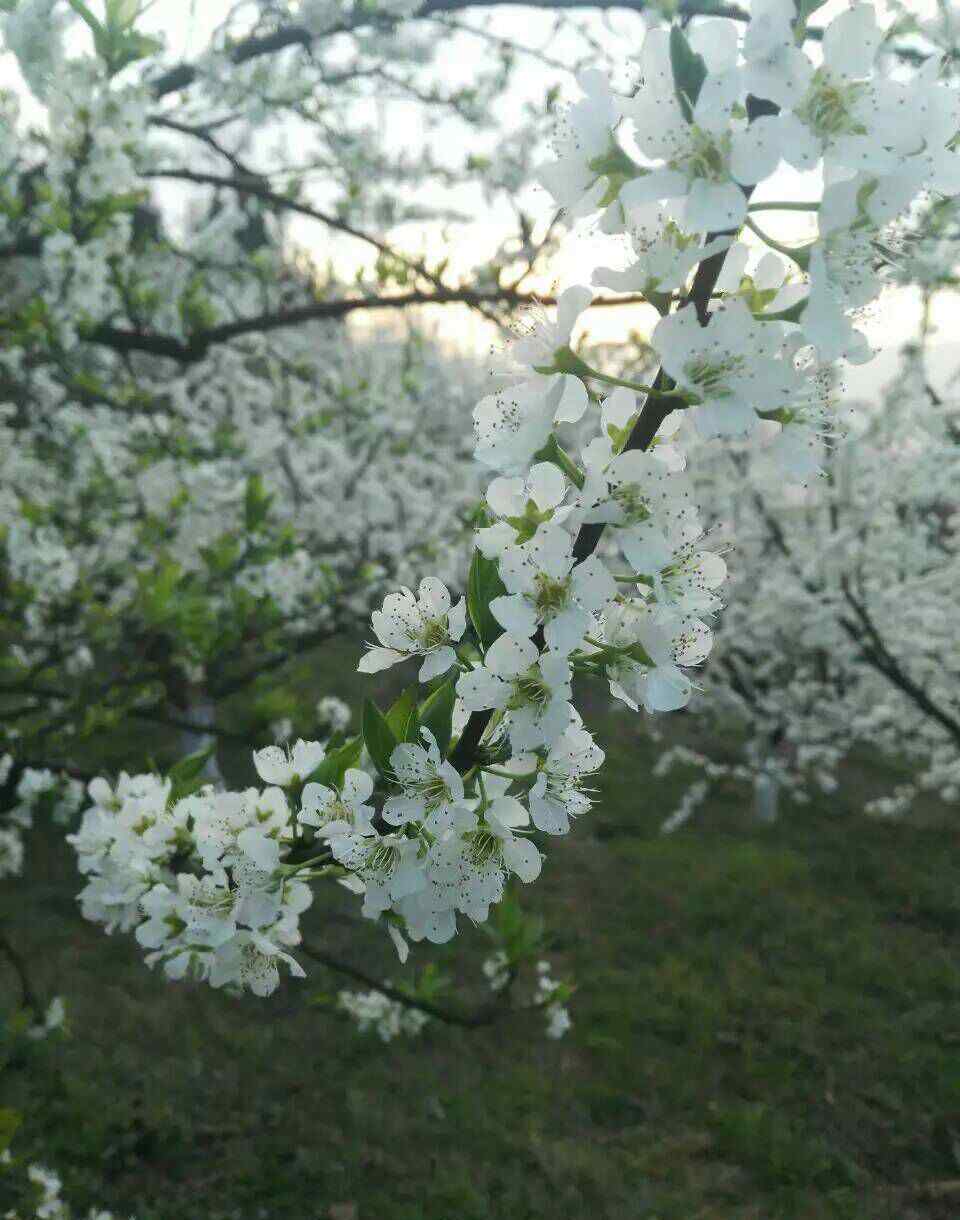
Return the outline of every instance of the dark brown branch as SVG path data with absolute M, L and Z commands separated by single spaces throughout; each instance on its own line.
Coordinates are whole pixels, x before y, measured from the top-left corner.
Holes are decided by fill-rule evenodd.
M 472 307 L 507 305 L 515 307 L 534 304 L 551 305 L 556 303 L 554 297 L 501 289 L 444 288 L 431 292 L 418 290 L 387 297 L 353 297 L 314 302 L 298 308 L 259 315 L 196 331 L 187 341 L 168 335 L 145 333 L 104 324 L 92 328 L 83 337 L 121 352 L 140 352 L 169 358 L 184 363 L 195 363 L 204 358 L 210 347 L 250 334 L 263 333 L 311 321 L 341 319 L 353 313 L 384 309 L 397 310 L 415 306 L 459 303 Z M 618 298 L 602 298 L 594 302 L 597 307 L 627 305 L 644 300 L 636 295 Z
M 925 691 L 909 675 L 896 657 L 890 651 L 873 621 L 865 604 L 854 596 L 845 576 L 841 581 L 841 593 L 855 615 L 854 621 L 840 613 L 836 616 L 839 627 L 859 649 L 864 660 L 911 700 L 925 714 L 943 727 L 955 742 L 960 744 L 960 722 L 933 701 Z M 810 596 L 822 596 L 823 590 L 803 575 L 795 561 L 780 523 L 771 515 L 759 493 L 754 493 L 754 502 L 775 546 L 789 560 L 798 579 Z
M 223 728 L 214 724 L 198 724 L 187 719 L 169 715 L 161 709 L 131 709 L 125 714 L 134 719 L 141 720 L 201 736 L 213 737 L 253 747 L 258 744 L 256 739 L 247 734 Z
M 338 218 L 272 190 L 263 177 L 248 170 L 231 178 L 184 168 L 169 170 L 146 171 L 141 176 L 145 178 L 166 178 L 231 189 L 243 194 L 260 199 L 277 207 L 309 217 L 374 247 L 381 252 L 420 269 L 419 265 L 394 251 L 386 244 L 343 221 Z
M 42 1017 L 42 1006 L 31 982 L 25 960 L 19 952 L 10 942 L 4 933 L 0 931 L 0 952 L 6 958 L 17 977 L 21 994 L 21 1007 L 33 1013 L 34 1017 L 38 1020 Z
M 915 682 L 890 651 L 874 623 L 865 603 L 855 598 L 847 579 L 843 578 L 840 583 L 845 600 L 855 614 L 857 621 L 869 640 L 869 647 L 864 647 L 862 639 L 858 640 L 864 652 L 865 658 L 924 713 L 943 727 L 956 743 L 960 746 L 960 722 L 945 711 L 930 698 L 924 689 Z M 845 621 L 841 619 L 841 624 L 852 638 L 857 638 L 849 629 Z
M 208 684 L 210 694 L 216 699 L 224 699 L 249 685 L 263 675 L 283 666 L 310 649 L 318 646 L 336 637 L 342 629 L 340 625 L 336 624 L 328 627 L 321 628 L 300 637 L 290 647 L 259 658 L 252 668 L 238 675 L 234 674 L 220 679 L 212 674 Z M 225 662 L 231 658 L 221 658 Z
M 237 44 L 230 53 L 233 63 L 239 65 L 263 55 L 273 54 L 293 46 L 309 49 L 316 38 L 329 37 L 358 28 L 377 24 L 392 27 L 398 21 L 364 14 L 359 15 L 317 35 L 302 26 L 286 26 L 268 35 L 250 37 Z M 603 10 L 620 9 L 641 13 L 651 8 L 650 0 L 523 0 L 522 6 L 538 9 L 573 10 L 590 8 Z M 710 4 L 708 0 L 680 0 L 677 9 L 677 17 L 707 16 L 722 17 L 743 22 L 749 21 L 749 12 L 736 4 Z M 473 9 L 495 8 L 508 4 L 517 4 L 516 0 L 427 0 L 416 15 L 424 17 Z M 183 63 L 167 71 L 153 82 L 153 93 L 156 98 L 187 88 L 197 79 L 198 71 L 192 64 Z M 814 40 L 822 38 L 822 29 L 809 27 L 806 36 Z
M 495 1004 L 488 1004 L 473 1011 L 452 1009 L 415 996 L 378 979 L 373 975 L 307 943 L 301 943 L 299 949 L 309 957 L 332 970 L 367 986 L 391 1000 L 424 1013 L 447 1024 L 473 1029 L 492 1025 L 500 1014 L 506 1010 Z
M 29 235 L 20 238 L 13 243 L 0 247 L 0 259 L 7 259 L 17 257 L 38 257 L 42 252 L 44 239 L 42 235 Z
M 239 65 L 265 54 L 272 54 L 296 44 L 309 50 L 314 36 L 304 27 L 289 26 L 281 29 L 270 35 L 245 39 L 232 49 L 231 58 L 234 64 Z M 168 94 L 188 87 L 197 79 L 197 69 L 191 64 L 183 63 L 163 74 L 153 84 L 153 94 L 158 99 Z

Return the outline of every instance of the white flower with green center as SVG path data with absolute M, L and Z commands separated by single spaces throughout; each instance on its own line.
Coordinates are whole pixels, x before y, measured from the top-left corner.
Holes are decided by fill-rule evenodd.
M 253 758 L 255 767 L 259 775 L 266 783 L 284 788 L 304 781 L 325 758 L 325 749 L 323 743 L 298 739 L 289 751 L 279 746 L 269 746 L 254 752 Z
M 155 878 L 148 876 L 138 863 L 132 866 L 126 863 L 117 866 L 108 858 L 79 893 L 82 914 L 86 919 L 103 924 L 107 932 L 111 933 L 116 929 L 128 931 L 135 927 L 142 918 L 140 900 L 147 891 Z
M 187 924 L 178 911 L 183 901 L 179 892 L 172 889 L 164 884 L 157 884 L 143 896 L 140 904 L 146 918 L 135 930 L 136 939 L 143 947 L 154 950 L 163 948 L 169 941 L 186 930 Z
M 501 477 L 494 480 L 487 489 L 486 503 L 498 519 L 493 525 L 477 530 L 476 544 L 483 555 L 491 559 L 498 558 L 508 546 L 519 544 L 530 539 L 541 524 L 549 521 L 560 522 L 572 511 L 569 506 L 561 506 L 568 488 L 565 476 L 553 463 L 544 462 L 533 465 L 526 477 Z
M 688 119 L 675 91 L 668 29 L 648 31 L 640 55 L 641 84 L 634 96 L 619 101 L 622 114 L 633 121 L 637 145 L 654 166 L 624 184 L 619 199 L 628 213 L 657 201 L 687 233 L 723 232 L 738 227 L 746 216 L 747 201 L 742 186 L 752 185 L 771 175 L 780 160 L 779 131 L 772 117 L 764 116 L 749 124 L 733 115 L 740 97 L 741 83 L 737 66 L 737 31 L 733 22 L 712 19 L 692 28 L 689 41 L 693 50 L 704 57 L 708 72 Z
M 582 784 L 585 776 L 594 772 L 603 764 L 604 754 L 591 735 L 583 726 L 578 717 L 551 747 L 545 759 L 539 763 L 540 768 L 529 796 L 530 815 L 536 828 L 548 834 L 565 834 L 570 830 L 570 819 L 588 812 L 593 802 L 583 790 Z M 535 765 L 537 760 L 530 758 L 531 763 Z
M 488 916 L 490 906 L 501 900 L 507 875 L 512 873 L 525 883 L 535 880 L 541 871 L 542 858 L 535 845 L 521 833 L 529 824 L 529 813 L 516 798 L 500 794 L 483 811 L 483 820 L 477 828 L 462 835 L 452 835 L 435 843 L 428 854 L 426 864 L 428 886 L 425 899 L 439 909 L 458 910 L 476 922 L 484 922 Z
M 271 871 L 279 864 L 280 843 L 290 837 L 290 811 L 283 789 L 272 787 L 261 792 L 254 788 L 238 793 L 218 792 L 189 797 L 177 804 L 175 812 L 192 820 L 192 832 L 197 851 L 206 868 L 212 872 L 239 859 L 248 861 L 256 867 Z
M 506 713 L 511 742 L 516 750 L 526 751 L 549 745 L 560 737 L 571 720 L 571 668 L 567 658 L 548 651 L 541 654 L 532 640 L 505 633 L 496 640 L 487 651 L 483 664 L 462 675 L 458 681 L 457 692 L 467 712 L 498 710 Z
M 823 159 L 827 181 L 835 181 L 857 170 L 884 175 L 901 171 L 913 156 L 930 149 L 935 157 L 926 168 L 937 171 L 946 145 L 956 131 L 955 122 L 947 135 L 941 135 L 935 96 L 925 97 L 914 88 L 875 73 L 877 53 L 882 41 L 873 5 L 863 3 L 842 10 L 826 28 L 822 42 L 822 63 L 811 75 L 805 89 L 776 120 L 784 158 L 798 170 L 811 170 Z M 957 187 L 945 179 L 943 185 L 953 190 Z
M 709 653 L 713 635 L 707 626 L 695 618 L 665 617 L 641 601 L 617 603 L 607 615 L 604 628 L 604 642 L 622 650 L 621 655 L 607 662 L 606 669 L 611 693 L 636 712 L 642 704 L 648 712 L 672 711 L 687 706 L 694 686 L 681 668 L 701 663 Z M 632 656 L 630 650 L 633 645 L 639 646 Z
M 236 935 L 237 927 L 236 909 L 238 896 L 221 870 L 217 875 L 210 873 L 197 877 L 191 874 L 180 874 L 177 879 L 178 895 L 175 912 L 184 925 L 184 939 L 212 949 L 224 944 Z
M 623 270 L 599 266 L 594 273 L 592 283 L 618 293 L 641 294 L 648 298 L 680 291 L 699 262 L 729 247 L 732 241 L 729 237 L 717 238 L 705 244 L 701 242 L 699 234 L 687 235 L 672 221 L 665 217 L 659 203 L 629 210 L 630 237 L 636 260 Z
M 801 279 L 788 279 L 788 265 L 775 253 L 769 252 L 761 256 L 748 271 L 748 266 L 754 253 L 745 242 L 736 242 L 729 249 L 716 285 L 716 291 L 728 297 L 741 296 L 754 315 L 779 313 L 795 306 L 807 296 L 808 287 Z
M 708 326 L 701 326 L 692 305 L 659 320 L 651 340 L 665 370 L 696 404 L 688 410 L 699 433 L 707 439 L 714 437 L 733 438 L 749 435 L 757 428 L 757 411 L 772 411 L 788 406 L 794 383 L 793 371 L 780 356 L 784 337 L 783 327 L 777 322 L 758 322 L 743 301 L 735 298 L 711 313 Z
M 273 993 L 279 984 L 279 963 L 284 963 L 292 977 L 305 978 L 305 972 L 296 959 L 263 934 L 253 931 L 241 931 L 230 941 L 215 950 L 210 966 L 209 982 L 212 987 L 233 986 L 246 987 L 257 996 L 264 997 Z
M 651 535 L 665 543 L 667 538 L 682 540 L 698 536 L 701 530 L 688 479 L 672 462 L 666 464 L 657 449 L 648 451 L 630 450 L 616 456 L 603 468 L 590 468 L 581 495 L 584 522 L 616 526 L 617 538 L 622 550 L 629 545 L 639 545 Z
M 477 445 L 475 456 L 480 463 L 507 474 L 524 472 L 534 456 L 548 440 L 554 423 L 579 421 L 589 403 L 586 387 L 575 371 L 582 366 L 570 347 L 573 329 L 579 316 L 590 304 L 593 294 L 589 288 L 576 286 L 567 289 L 558 299 L 555 322 L 543 311 L 531 310 L 522 326 L 521 336 L 512 346 L 512 355 L 524 368 L 519 376 L 478 403 L 473 414 Z
M 255 868 L 269 872 L 274 871 L 279 865 L 281 845 L 284 840 L 290 837 L 290 809 L 282 788 L 267 788 L 257 799 L 252 809 L 253 822 L 238 833 L 235 852 L 231 854 L 231 862 L 238 856 Z
M 331 850 L 335 858 L 353 873 L 364 884 L 362 913 L 369 918 L 375 918 L 402 899 L 423 889 L 425 883 L 423 867 L 419 857 L 419 843 L 401 834 L 380 835 L 375 832 L 364 834 L 355 830 L 331 839 Z
M 587 484 L 594 469 L 603 470 L 617 453 L 622 451 L 639 416 L 639 410 L 636 393 L 624 387 L 618 387 L 605 397 L 600 408 L 600 434 L 583 447 L 581 457 L 587 472 Z M 578 499 L 581 505 L 586 502 L 582 494 Z
M 770 100 L 783 109 L 799 103 L 814 74 L 813 66 L 803 50 L 797 46 L 794 32 L 797 10 L 793 0 L 752 0 L 750 21 L 745 32 L 742 47 L 744 60 L 743 83 L 745 90 L 757 97 Z
M 475 823 L 475 818 L 463 807 L 464 789 L 462 778 L 452 764 L 442 758 L 435 737 L 429 729 L 422 727 L 421 732 L 426 748 L 411 742 L 400 743 L 391 754 L 390 765 L 403 793 L 387 798 L 383 808 L 383 819 L 395 827 L 414 822 L 422 823 L 427 831 L 435 835 L 456 827 L 465 829 Z
M 347 770 L 339 790 L 316 783 L 309 783 L 303 788 L 299 821 L 304 825 L 316 828 L 321 838 L 331 838 L 356 830 L 362 834 L 369 830 L 375 810 L 366 803 L 373 792 L 374 784 L 372 778 L 362 770 L 352 768 Z
M 712 551 L 698 548 L 696 540 L 672 546 L 663 535 L 649 534 L 641 539 L 625 531 L 618 535 L 618 541 L 633 572 L 647 579 L 658 607 L 665 608 L 673 614 L 685 616 L 717 613 L 721 606 L 721 600 L 714 591 L 725 581 L 727 572 L 726 564 L 721 556 Z
M 456 661 L 455 645 L 462 639 L 466 626 L 466 608 L 464 598 L 453 606 L 447 588 L 440 580 L 430 577 L 420 582 L 418 599 L 407 587 L 385 597 L 382 609 L 372 613 L 373 630 L 381 646 L 370 646 L 358 665 L 358 671 L 364 673 L 378 672 L 413 657 L 423 657 L 418 677 L 422 684 L 450 670 Z
M 548 649 L 562 656 L 568 655 L 581 643 L 593 616 L 615 598 L 616 585 L 600 559 L 593 555 L 575 566 L 572 537 L 561 527 L 549 524 L 539 528 L 533 538 L 523 544 L 506 548 L 500 558 L 499 571 L 508 594 L 491 600 L 490 611 L 513 636 L 532 636 L 541 624 Z
M 586 215 L 600 207 L 606 190 L 605 175 L 616 170 L 619 150 L 613 135 L 618 117 L 606 75 L 599 70 L 591 69 L 579 73 L 577 80 L 585 96 L 562 115 L 555 130 L 553 144 L 557 160 L 540 166 L 537 170 L 537 178 L 553 197 L 558 207 L 563 208 L 572 219 Z
M 237 895 L 236 919 L 238 924 L 254 929 L 263 930 L 273 926 L 281 916 L 286 892 L 294 883 L 285 882 L 275 865 L 270 868 L 259 867 L 250 857 L 240 856 L 231 862 L 230 872 L 232 885 Z M 302 886 L 309 896 L 309 887 Z

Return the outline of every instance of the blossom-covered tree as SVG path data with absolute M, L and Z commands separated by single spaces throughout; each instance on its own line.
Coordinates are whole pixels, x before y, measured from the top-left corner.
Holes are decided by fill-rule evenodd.
M 411 582 L 424 562 L 451 581 L 477 491 L 461 420 L 482 379 L 477 363 L 429 340 L 430 323 L 393 324 L 423 306 L 467 308 L 501 326 L 531 296 L 527 284 L 554 245 L 554 228 L 537 239 L 519 193 L 547 111 L 526 107 L 503 136 L 494 115 L 525 61 L 550 57 L 541 45 L 519 46 L 459 23 L 439 6 L 411 24 L 405 6 L 248 4 L 232 9 L 205 52 L 188 64 L 172 64 L 160 38 L 142 32 L 141 4 L 110 0 L 98 9 L 64 0 L 5 3 L 2 36 L 32 95 L 1 94 L 0 152 L 5 188 L 0 204 L 0 254 L 6 286 L 0 345 L 0 582 L 9 611 L 0 625 L 0 681 L 8 739 L 22 760 L 65 759 L 65 738 L 108 731 L 125 717 L 179 724 L 197 739 L 214 727 L 216 701 L 364 617 L 388 581 Z M 454 273 L 447 253 L 409 252 L 388 235 L 402 225 L 436 226 L 456 217 L 455 191 L 464 183 L 517 218 L 517 228 L 488 259 Z M 465 84 L 445 84 L 437 68 L 447 44 L 486 52 Z M 419 138 L 406 148 L 370 114 L 386 104 L 391 117 L 415 115 Z M 345 332 L 346 320 L 377 310 L 377 336 Z M 331 254 L 309 255 L 295 221 Z M 361 267 L 354 279 L 335 269 L 346 257 Z M 483 152 L 497 138 L 495 166 Z
M 75 843 L 88 882 L 81 897 L 90 919 L 131 931 L 165 973 L 270 994 L 283 971 L 302 974 L 299 952 L 324 962 L 325 949 L 302 945 L 299 920 L 318 881 L 332 878 L 362 896 L 362 913 L 383 926 L 405 960 L 411 941 L 446 942 L 463 923 L 495 919 L 511 883 L 532 884 L 542 871 L 545 845 L 591 807 L 586 783 L 604 759 L 575 706 L 578 677 L 600 677 L 627 706 L 657 714 L 687 706 L 710 650 L 727 568 L 704 525 L 747 498 L 766 524 L 760 465 L 773 466 L 780 482 L 809 483 L 841 424 L 833 390 L 841 362 L 864 362 L 872 353 L 857 322 L 881 289 L 883 267 L 898 264 L 898 227 L 926 199 L 949 198 L 960 184 L 960 100 L 933 32 L 904 21 L 882 30 L 871 4 L 846 6 L 823 28 L 809 24 L 817 4 L 761 0 L 749 12 L 651 27 L 638 51 L 633 88 L 615 92 L 603 72 L 588 71 L 539 178 L 570 220 L 593 224 L 631 264 L 597 269 L 596 284 L 643 299 L 650 356 L 594 362 L 577 331 L 593 292 L 579 284 L 562 293 L 553 312 L 532 316 L 512 367 L 474 409 L 477 462 L 492 473 L 461 604 L 446 582 L 426 573 L 414 592 L 388 593 L 360 670 L 406 665 L 411 683 L 389 709 L 366 702 L 359 735 L 254 754 L 260 785 L 236 792 L 202 782 L 193 759 L 171 773 L 96 782 Z M 894 531 L 896 515 L 866 501 L 867 473 L 850 509 L 850 530 Z M 704 447 L 730 468 L 714 481 L 718 500 L 700 505 L 694 467 Z M 872 611 L 852 570 L 847 605 L 878 658 Z M 812 171 L 804 199 L 779 198 L 782 163 Z M 892 455 L 871 441 L 868 434 L 848 440 L 865 472 Z M 827 615 L 836 601 L 801 570 L 799 581 Z M 899 452 L 908 484 L 923 462 L 908 444 Z M 919 678 L 940 698 L 926 658 Z M 801 241 L 790 223 L 800 213 L 809 224 Z
M 960 706 L 957 695 L 955 591 L 957 578 L 957 486 L 960 452 L 954 373 L 943 393 L 935 387 L 928 366 L 929 329 L 904 349 L 900 366 L 878 403 L 863 403 L 851 423 L 855 437 L 822 445 L 816 459 L 824 473 L 799 493 L 770 479 L 771 471 L 757 470 L 731 508 L 727 487 L 732 471 L 729 454 L 714 468 L 708 458 L 699 465 L 698 489 L 717 514 L 718 529 L 732 528 L 737 543 L 730 596 L 697 709 L 705 716 L 745 726 L 744 759 L 732 768 L 742 780 L 758 784 L 762 803 L 773 816 L 775 788 L 783 786 L 802 802 L 814 791 L 834 792 L 839 770 L 852 755 L 881 755 L 904 763 L 906 774 L 891 790 L 875 789 L 865 802 L 866 811 L 885 816 L 904 815 L 920 792 L 952 804 L 957 800 L 960 762 Z M 682 747 L 660 763 L 694 767 L 693 786 L 683 804 L 683 820 L 709 797 L 709 780 L 728 777 L 732 766 Z M 932 237 L 920 231 L 906 245 L 910 261 Z

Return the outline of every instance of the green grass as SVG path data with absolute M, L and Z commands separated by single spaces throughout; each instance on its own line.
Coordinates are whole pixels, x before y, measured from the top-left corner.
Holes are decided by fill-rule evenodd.
M 722 788 L 694 825 L 665 840 L 656 832 L 678 789 L 645 780 L 652 754 L 629 718 L 601 713 L 601 737 L 611 752 L 599 807 L 567 840 L 552 844 L 547 868 L 524 905 L 546 916 L 557 974 L 577 979 L 573 1032 L 561 1043 L 546 1042 L 538 1018 L 518 1017 L 494 1030 L 471 1033 L 433 1026 L 420 1040 L 383 1046 L 308 999 L 343 984 L 318 967 L 268 1001 L 231 999 L 198 985 L 170 985 L 146 970 L 131 937 L 107 937 L 78 917 L 73 860 L 51 830 L 33 834 L 28 878 L 2 886 L 0 918 L 8 935 L 29 955 L 39 987 L 67 996 L 76 1032 L 68 1041 L 26 1046 L 0 1079 L 1 1101 L 25 1114 L 17 1149 L 58 1167 L 79 1210 L 96 1203 L 144 1220 L 350 1220 L 817 1220 L 824 1218 L 955 1220 L 960 1208 L 960 900 L 955 831 L 872 823 L 853 813 L 862 779 L 855 773 L 830 804 L 786 810 L 777 827 L 757 827 L 736 787 Z M 375 928 L 351 923 L 355 899 L 326 894 L 307 920 L 309 937 L 396 978 L 400 969 Z M 487 938 L 466 927 L 459 945 L 417 952 L 420 962 L 439 957 L 467 991 L 476 988 Z M 0 1006 L 12 1000 L 13 980 L 0 974 Z

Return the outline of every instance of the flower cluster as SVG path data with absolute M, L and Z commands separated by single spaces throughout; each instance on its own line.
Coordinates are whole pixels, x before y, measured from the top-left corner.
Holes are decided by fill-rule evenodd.
M 293 834 L 287 797 L 277 782 L 289 781 L 297 767 L 305 777 L 323 755 L 322 745 L 297 741 L 289 755 L 272 746 L 257 755 L 261 775 L 272 786 L 235 793 L 215 792 L 210 785 L 178 798 L 170 780 L 151 775 L 121 776 L 114 788 L 102 779 L 90 783 L 92 806 L 85 811 L 79 830 L 67 838 L 77 853 L 80 870 L 89 878 L 79 897 L 84 915 L 108 930 L 134 931 L 151 964 L 160 963 L 168 978 L 201 977 L 215 987 L 247 988 L 261 996 L 276 989 L 281 964 L 301 977 L 304 971 L 287 950 L 300 941 L 299 917 L 312 901 L 312 890 L 299 875 L 310 871 L 285 864 Z
M 55 772 L 47 768 L 24 767 L 20 772 L 13 790 L 13 804 L 0 815 L 0 878 L 21 875 L 24 859 L 23 832 L 32 828 L 37 817 L 50 816 L 59 826 L 67 825 L 80 808 L 84 798 L 84 787 L 82 783 L 65 772 Z M 9 783 L 14 764 L 14 755 L 6 753 L 0 756 L 0 789 Z
M 73 1220 L 76 1214 L 62 1194 L 63 1184 L 58 1174 L 44 1165 L 37 1163 L 27 1164 L 19 1194 L 23 1199 L 23 1204 L 4 1213 L 5 1220 Z M 19 1166 L 8 1148 L 0 1154 L 0 1174 L 12 1174 Z M 87 1213 L 86 1220 L 114 1220 L 113 1213 L 93 1206 Z
M 558 1040 L 572 1028 L 572 1020 L 564 1002 L 570 993 L 570 987 L 551 978 L 551 963 L 542 958 L 536 962 L 536 985 L 530 1008 L 543 1011 L 546 1018 L 545 1036 L 553 1040 Z M 501 949 L 483 962 L 483 972 L 492 991 L 501 992 L 510 984 L 512 977 L 508 955 Z
M 84 797 L 84 783 L 64 772 L 57 773 L 47 768 L 24 767 L 14 792 L 17 802 L 10 815 L 12 820 L 26 829 L 33 825 L 35 815 L 46 812 L 59 825 L 67 825 L 82 805 Z
M 537 989 L 535 1003 L 544 1008 L 547 1021 L 545 1033 L 547 1037 L 556 1040 L 561 1038 L 573 1027 L 567 1006 L 561 1001 L 565 993 L 564 985 L 553 979 L 550 974 L 551 967 L 548 961 L 542 960 L 537 963 Z
M 416 1038 L 431 1019 L 427 1014 L 391 999 L 379 991 L 372 990 L 364 993 L 341 990 L 337 997 L 337 1006 L 355 1022 L 360 1033 L 374 1031 L 383 1042 L 389 1042 L 401 1037 Z
M 606 241 L 630 245 L 629 267 L 599 269 L 593 282 L 644 297 L 657 372 L 643 380 L 628 356 L 615 373 L 592 365 L 579 335 L 593 290 L 578 284 L 559 295 L 555 316 L 537 310 L 513 347 L 514 367 L 474 409 L 477 463 L 493 476 L 483 501 L 472 562 L 459 601 L 437 576 L 389 595 L 373 617 L 374 642 L 358 666 L 364 674 L 416 662 L 410 684 L 388 710 L 365 703 L 361 735 L 328 752 L 298 741 L 289 755 L 275 747 L 255 756 L 266 790 L 224 794 L 209 788 L 175 802 L 159 780 L 145 797 L 108 794 L 119 809 L 93 810 L 81 857 L 95 874 L 86 901 L 97 918 L 132 927 L 174 974 L 191 968 L 211 979 L 271 991 L 315 875 L 334 876 L 362 896 L 362 914 L 382 923 L 405 959 L 409 940 L 448 941 L 463 921 L 485 922 L 512 877 L 531 884 L 542 872 L 543 846 L 591 808 L 590 779 L 605 759 L 575 705 L 581 678 L 600 679 L 630 709 L 658 714 L 686 707 L 711 648 L 727 567 L 698 504 L 687 456 L 706 443 L 749 468 L 759 452 L 784 482 L 809 482 L 837 430 L 833 392 L 839 361 L 863 362 L 871 353 L 857 322 L 881 289 L 888 229 L 925 193 L 960 189 L 960 93 L 937 75 L 937 60 L 892 68 L 872 4 L 845 7 L 826 28 L 815 59 L 803 48 L 805 27 L 789 0 L 761 0 L 744 30 L 725 18 L 649 30 L 639 54 L 637 88 L 618 96 L 597 70 L 580 78 L 585 97 L 569 111 L 541 181 L 570 219 L 591 218 Z M 781 165 L 810 172 L 823 191 L 802 201 L 772 199 Z M 803 215 L 816 232 L 802 246 L 771 235 L 756 218 Z M 558 989 L 545 973 L 541 989 L 558 1035 L 567 1021 Z M 187 858 L 195 871 L 172 873 Z

